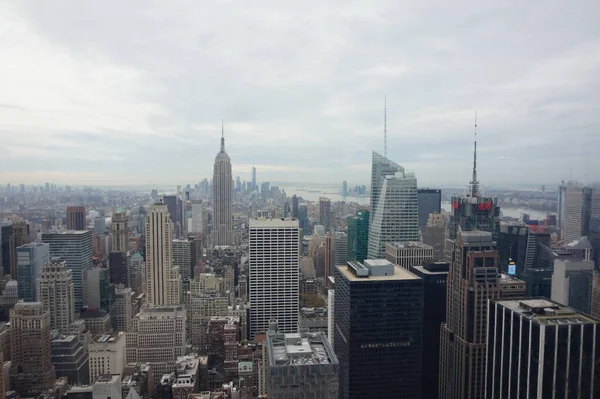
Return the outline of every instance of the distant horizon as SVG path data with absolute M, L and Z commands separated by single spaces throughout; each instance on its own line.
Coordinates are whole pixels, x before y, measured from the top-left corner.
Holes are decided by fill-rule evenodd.
M 68 186 L 75 188 L 99 188 L 103 189 L 110 188 L 127 188 L 162 189 L 166 188 L 171 189 L 176 189 L 178 185 L 184 187 L 188 184 L 192 187 L 202 180 L 192 183 L 182 183 L 178 184 L 168 183 L 115 184 L 67 184 L 51 182 L 36 183 L 18 183 L 6 182 L 0 183 L 0 186 L 5 187 L 7 183 L 16 188 L 23 184 L 27 187 L 43 187 L 47 183 L 56 185 L 61 188 Z M 521 190 L 526 189 L 529 191 L 541 190 L 542 184 L 547 192 L 557 191 L 560 182 L 543 184 L 535 183 L 524 183 L 511 186 L 505 185 L 489 185 L 480 183 L 480 188 L 496 190 L 509 189 Z M 318 183 L 312 182 L 298 182 L 270 181 L 257 181 L 257 185 L 267 182 L 272 186 L 287 187 L 296 186 L 299 188 L 341 188 L 343 181 Z M 419 189 L 428 188 L 446 190 L 458 190 L 467 189 L 468 185 L 467 183 L 460 185 L 418 185 Z M 358 183 L 348 182 L 348 188 L 350 189 L 360 185 L 364 185 L 369 189 L 370 183 Z

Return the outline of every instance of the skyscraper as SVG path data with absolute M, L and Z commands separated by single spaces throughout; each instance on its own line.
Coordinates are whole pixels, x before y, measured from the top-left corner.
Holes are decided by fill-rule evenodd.
M 446 322 L 442 324 L 440 342 L 440 367 L 439 398 L 444 399 L 478 399 L 484 397 L 487 325 L 487 300 L 512 296 L 524 296 L 525 286 L 523 282 L 506 275 L 498 275 L 498 253 L 490 232 L 476 231 L 463 231 L 459 229 L 451 254 L 452 261 L 448 276 L 446 310 Z
M 340 364 L 340 399 L 367 398 L 421 398 L 421 366 L 423 307 L 423 281 L 411 272 L 385 260 L 365 260 L 364 263 L 353 262 L 335 267 L 334 336 L 334 348 Z
M 292 197 L 292 217 L 295 218 L 299 218 L 299 200 L 298 196 L 294 194 Z
M 48 244 L 36 243 L 32 243 L 21 246 L 17 248 L 17 277 L 19 298 L 27 302 L 33 302 L 37 300 L 37 279 L 41 273 L 44 265 L 50 261 L 50 252 Z
M 433 213 L 438 214 L 441 212 L 441 189 L 431 189 L 425 188 L 417 190 L 418 197 L 419 227 L 427 226 L 429 215 Z
M 446 309 L 447 279 L 450 265 L 446 262 L 424 261 L 422 265 L 412 266 L 409 270 L 423 280 L 424 292 L 423 331 L 423 338 L 422 365 L 423 369 L 422 388 L 422 398 L 437 398 L 438 392 L 439 375 L 440 337 L 440 326 L 446 319 Z
M 420 241 L 420 235 L 418 221 L 417 180 L 414 174 L 406 173 L 402 170 L 394 175 L 386 175 L 380 190 L 381 194 L 369 225 L 368 254 L 369 259 L 380 259 L 385 258 L 385 245 L 390 242 L 403 241 Z
M 232 171 L 230 157 L 225 151 L 225 140 L 222 130 L 221 145 L 220 150 L 215 159 L 213 179 L 213 245 L 218 246 L 231 245 L 233 242 L 233 226 L 232 203 L 233 199 L 232 186 Z M 256 173 L 254 169 L 253 175 Z
M 256 173 L 256 169 L 253 165 L 251 173 L 253 175 L 251 176 L 252 182 L 251 190 L 249 191 L 253 191 L 257 190 L 258 186 L 257 188 Z
M 69 206 L 66 210 L 66 225 L 68 230 L 85 230 L 87 227 L 85 206 Z
M 96 236 L 100 236 L 105 234 L 106 230 L 106 222 L 105 217 L 95 217 L 94 220 L 94 235 Z
M 360 210 L 356 212 L 356 216 L 348 217 L 347 221 L 348 229 L 348 249 L 347 251 L 348 261 L 357 261 L 362 262 L 367 259 L 369 226 L 369 218 L 370 212 L 367 210 Z
M 132 326 L 133 311 L 132 302 L 132 289 L 119 284 L 115 289 L 115 301 L 110 312 L 111 313 L 113 328 L 116 331 L 128 331 Z
M 206 234 L 207 230 L 207 222 L 205 204 L 200 200 L 192 200 L 191 204 L 192 210 L 192 216 L 191 233 L 200 234 Z
M 181 301 L 182 289 L 181 278 L 177 266 L 173 265 L 172 249 L 173 231 L 172 222 L 166 205 L 160 200 L 149 207 L 146 223 L 146 287 L 147 303 L 154 306 L 167 305 L 178 305 Z
M 600 392 L 600 376 L 598 370 L 598 364 L 600 356 L 600 335 L 598 331 L 600 321 L 546 298 L 528 298 L 529 299 L 493 300 L 489 302 L 487 337 L 486 398 L 490 399 L 503 398 L 597 398 Z
M 249 291 L 250 301 L 252 305 L 250 309 L 250 339 L 254 339 L 255 335 L 259 333 L 264 333 L 268 330 L 269 320 L 277 320 L 281 332 L 288 333 L 296 333 L 298 328 L 299 296 L 299 224 L 297 220 L 291 219 L 282 220 L 278 219 L 250 219 L 249 224 Z
M 319 223 L 324 227 L 326 232 L 330 230 L 331 226 L 331 203 L 329 198 L 323 197 L 319 197 Z
M 149 363 L 157 376 L 173 372 L 177 357 L 185 355 L 187 345 L 186 330 L 186 312 L 184 306 L 161 306 L 157 307 L 144 307 L 134 318 L 132 327 L 126 334 L 126 363 L 136 362 Z
M 381 189 L 383 185 L 385 176 L 391 175 L 395 175 L 396 172 L 404 172 L 404 168 L 385 157 L 373 151 L 372 156 L 372 168 L 370 202 L 371 208 L 371 212 L 374 216 L 380 196 Z
M 589 234 L 590 228 L 590 219 L 595 218 L 600 218 L 600 186 L 585 186 L 578 182 L 574 181 L 569 181 L 566 186 L 565 191 L 564 234 L 564 242 L 567 244 Z
M 126 286 L 130 286 L 131 282 L 131 257 L 129 251 L 111 251 L 109 254 L 109 263 L 108 261 L 109 268 L 110 284 L 122 284 Z
M 83 302 L 83 272 L 92 266 L 92 257 L 93 253 L 92 246 L 92 231 L 84 230 L 65 230 L 61 231 L 53 231 L 42 234 L 42 242 L 50 244 L 50 257 L 57 257 L 66 262 L 66 267 L 72 271 L 72 277 L 74 285 L 75 303 L 75 307 L 77 312 L 82 308 Z
M 181 275 L 182 281 L 188 280 L 191 278 L 195 264 L 196 258 L 195 248 L 196 248 L 194 240 L 184 239 L 179 239 L 177 240 L 173 240 L 173 265 L 178 266 Z
M 10 221 L 0 221 L 0 262 L 2 269 L 4 275 L 9 274 L 14 277 L 16 273 L 16 248 L 14 244 L 14 224 Z
M 50 318 L 51 328 L 58 330 L 62 333 L 67 333 L 75 318 L 74 285 L 72 279 L 72 274 L 71 270 L 67 269 L 66 263 L 59 258 L 54 257 L 44 267 L 37 281 L 38 287 L 38 299 L 43 305 L 43 310 L 50 313 Z
M 580 312 L 590 314 L 592 301 L 592 287 L 594 267 L 594 262 L 587 260 L 573 260 L 555 259 L 553 269 L 551 291 L 551 299 L 566 306 L 568 306 Z
M 51 325 L 49 312 L 44 310 L 41 302 L 21 302 L 16 304 L 10 312 L 11 330 L 11 356 L 10 379 L 11 389 L 17 391 L 22 397 L 37 397 L 53 387 L 55 382 L 55 370 L 51 362 Z
M 111 228 L 112 234 L 112 252 L 125 252 L 129 251 L 129 243 L 128 222 L 128 218 L 124 210 L 120 209 L 112 216 L 112 224 Z

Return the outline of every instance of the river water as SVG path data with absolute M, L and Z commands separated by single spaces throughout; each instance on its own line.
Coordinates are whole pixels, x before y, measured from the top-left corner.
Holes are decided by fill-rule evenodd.
M 333 202 L 339 201 L 354 202 L 363 205 L 368 205 L 370 200 L 369 196 L 347 196 L 345 197 L 340 194 L 340 187 L 336 186 L 310 187 L 311 186 L 301 187 L 286 185 L 280 185 L 279 188 L 285 190 L 288 197 L 296 195 L 310 201 L 318 201 L 320 197 L 327 197 Z M 547 214 L 553 212 L 547 212 L 539 211 L 523 208 L 515 208 L 501 207 L 501 212 L 504 217 L 521 218 L 524 213 L 529 214 L 530 218 L 534 220 L 545 220 Z M 450 202 L 444 201 L 441 208 L 446 211 L 450 211 L 451 207 Z

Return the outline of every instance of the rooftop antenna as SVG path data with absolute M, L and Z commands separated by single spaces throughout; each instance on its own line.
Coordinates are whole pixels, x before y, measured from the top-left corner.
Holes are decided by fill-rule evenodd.
M 387 159 L 387 96 L 385 96 L 384 99 L 384 155 Z
M 222 118 L 222 129 L 221 146 L 221 153 L 224 153 L 225 151 L 224 134 L 224 123 Z
M 470 183 L 471 192 L 470 193 L 471 197 L 479 197 L 479 183 L 477 179 L 477 162 L 476 158 L 477 144 L 477 110 L 475 110 L 474 136 L 474 157 L 473 166 L 472 179 Z

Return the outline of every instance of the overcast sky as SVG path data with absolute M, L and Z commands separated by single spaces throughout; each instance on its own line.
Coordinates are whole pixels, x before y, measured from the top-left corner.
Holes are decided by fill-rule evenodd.
M 35 183 L 50 181 L 62 184 L 190 184 L 212 175 L 212 165 L 219 146 L 222 118 L 225 122 L 226 151 L 231 155 L 234 175 L 249 181 L 252 163 L 257 167 L 259 181 L 368 183 L 372 149 L 383 153 L 383 103 L 387 94 L 388 157 L 416 173 L 420 186 L 453 186 L 467 184 L 471 171 L 474 112 L 479 111 L 479 178 L 486 185 L 502 185 L 554 183 L 569 176 L 586 182 L 600 178 L 600 0 L 462 1 L 423 0 L 319 1 L 163 1 L 33 1 L 0 1 L 0 182 Z

